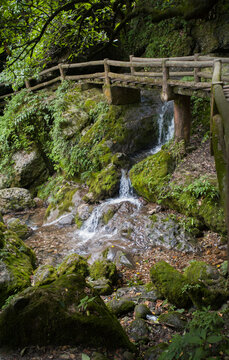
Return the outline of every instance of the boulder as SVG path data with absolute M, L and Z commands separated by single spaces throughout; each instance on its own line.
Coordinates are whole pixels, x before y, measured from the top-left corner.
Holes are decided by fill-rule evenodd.
M 131 338 L 132 339 L 136 342 L 142 342 L 146 343 L 149 341 L 149 337 L 148 339 L 149 332 L 148 327 L 146 323 L 143 319 L 137 319 L 133 321 L 132 322 L 128 328 L 128 333 Z
M 75 273 L 85 277 L 89 274 L 88 263 L 87 265 L 87 260 L 81 256 L 75 253 L 68 255 L 64 260 L 57 268 L 57 276 L 62 276 L 62 275 Z
M 170 326 L 172 326 L 175 330 L 180 331 L 178 330 L 183 330 L 187 324 L 183 315 L 175 311 L 172 311 L 167 313 L 162 314 L 158 317 L 158 321 L 160 324 L 164 324 Z
M 135 304 L 134 302 L 128 299 L 123 298 L 119 299 L 114 299 L 107 303 L 107 305 L 111 312 L 115 314 L 118 317 L 122 316 L 134 310 Z
M 82 276 L 74 274 L 63 275 L 51 284 L 33 288 L 29 288 L 21 293 L 10 302 L 0 315 L 0 346 L 21 347 L 32 344 L 41 346 L 51 344 L 60 345 L 64 344 L 79 345 L 97 347 L 101 346 L 108 349 L 121 347 L 131 349 L 133 348 L 117 319 L 111 314 L 100 297 L 91 289 Z
M 23 210 L 27 208 L 30 208 L 35 206 L 35 204 L 31 197 L 30 192 L 26 189 L 14 187 L 14 188 L 1 189 L 0 192 L 0 208 L 3 214 L 9 213 L 10 212 Z
M 151 315 L 152 314 L 149 308 L 144 304 L 139 304 L 137 305 L 136 305 L 134 310 L 135 318 L 139 318 L 146 319 L 147 315 Z
M 19 186 L 27 188 L 38 185 L 45 181 L 49 175 L 49 171 L 44 161 L 44 160 L 36 148 L 29 153 L 23 150 L 15 153 L 12 158 L 14 162 L 13 169 L 15 173 L 14 180 Z
M 56 269 L 51 265 L 40 265 L 35 271 L 33 277 L 33 285 L 36 286 L 45 285 L 50 283 L 56 280 L 57 278 Z
M 4 224 L 0 223 L 0 307 L 4 304 L 6 300 L 9 296 L 13 295 L 27 287 L 30 286 L 31 281 L 31 277 L 35 263 L 35 256 L 32 250 L 28 248 L 18 236 L 13 232 L 7 229 Z
M 116 284 L 116 283 L 118 279 L 118 273 L 115 264 L 110 261 L 106 260 L 98 260 L 93 263 L 90 268 L 90 275 L 92 279 L 96 280 L 101 278 L 105 278 L 109 280 L 113 285 Z
M 32 232 L 31 228 L 28 227 L 24 222 L 17 218 L 12 218 L 8 220 L 7 225 L 8 229 L 13 231 L 23 240 L 30 236 Z

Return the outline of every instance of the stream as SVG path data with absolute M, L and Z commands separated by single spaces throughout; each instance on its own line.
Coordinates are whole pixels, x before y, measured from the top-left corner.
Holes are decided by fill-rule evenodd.
M 158 210 L 159 207 L 155 204 L 146 203 L 143 199 L 137 197 L 133 190 L 129 179 L 127 170 L 122 169 L 119 193 L 117 197 L 103 201 L 98 205 L 91 205 L 84 203 L 78 204 L 77 211 L 83 210 L 83 214 L 84 222 L 79 230 L 73 222 L 75 212 L 65 214 L 58 218 L 44 223 L 44 216 L 46 209 L 42 208 L 32 211 L 20 215 L 20 218 L 28 224 L 33 230 L 32 235 L 26 240 L 26 244 L 35 250 L 39 264 L 48 264 L 55 265 L 61 262 L 65 256 L 73 253 L 77 253 L 84 256 L 89 256 L 89 263 L 95 261 L 105 249 L 109 248 L 109 259 L 114 260 L 116 256 L 122 252 L 132 255 L 140 253 L 154 246 L 162 245 L 168 248 L 172 248 L 180 244 L 179 250 L 192 250 L 192 243 L 185 236 L 174 221 L 167 219 L 165 222 L 166 214 Z M 136 163 L 151 154 L 158 152 L 163 144 L 167 142 L 172 137 L 174 132 L 173 111 L 173 103 L 169 102 L 161 105 L 158 114 L 158 122 L 159 134 L 157 144 L 153 147 L 138 154 L 134 154 L 132 161 Z M 158 212 L 158 221 L 152 228 L 152 221 L 150 215 Z

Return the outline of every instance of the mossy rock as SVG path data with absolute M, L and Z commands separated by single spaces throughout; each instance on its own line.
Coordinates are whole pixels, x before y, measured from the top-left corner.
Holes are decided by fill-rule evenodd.
M 30 228 L 24 223 L 19 219 L 17 218 L 13 218 L 9 220 L 7 224 L 8 228 L 13 231 L 23 240 L 27 238 L 31 233 L 32 232 Z
M 13 232 L 1 226 L 0 235 L 1 242 L 0 253 L 0 275 L 1 279 L 0 286 L 0 307 L 4 304 L 6 300 L 9 296 L 13 295 L 27 287 L 31 285 L 31 277 L 35 264 L 35 255 L 32 250 L 28 248 L 20 238 Z
M 129 326 L 128 329 L 128 333 L 131 339 L 132 339 L 136 342 L 147 343 L 149 340 L 149 332 L 148 327 L 145 321 L 144 320 L 139 318 L 140 319 L 133 320 Z
M 51 344 L 58 345 L 63 345 L 70 344 L 75 346 L 79 345 L 95 347 L 104 347 L 108 349 L 121 347 L 132 349 L 133 345 L 129 341 L 121 326 L 117 320 L 109 311 L 101 299 L 86 283 L 82 276 L 74 274 L 62 276 L 51 284 L 33 288 L 29 288 L 21 293 L 15 298 L 10 303 L 3 311 L 0 315 L 0 346 L 17 347 L 22 347 L 30 345 L 37 345 L 42 346 Z
M 227 283 L 224 277 L 220 275 L 217 269 L 206 263 L 201 261 L 192 261 L 189 266 L 185 268 L 184 273 L 185 277 L 189 283 L 187 286 L 186 291 L 192 300 L 195 306 L 199 308 L 210 305 L 213 308 L 217 309 L 228 299 L 229 295 L 227 288 Z
M 114 299 L 107 303 L 107 305 L 110 311 L 116 315 L 118 317 L 125 315 L 134 310 L 135 305 L 134 301 L 122 298 L 118 299 Z
M 180 308 L 187 308 L 191 305 L 191 301 L 189 297 L 183 290 L 188 283 L 187 279 L 178 271 L 171 266 L 171 265 L 164 261 L 160 261 L 153 266 L 150 271 L 150 275 L 153 282 L 158 290 L 164 297 L 168 299 L 169 302 Z
M 64 260 L 57 268 L 57 276 L 61 276 L 67 274 L 71 274 L 73 273 L 78 274 L 84 277 L 88 276 L 89 274 L 89 270 L 88 266 L 87 261 L 86 259 L 79 255 L 74 253 L 67 256 Z
M 92 280 L 89 276 L 87 279 L 87 281 L 93 289 L 95 289 L 99 295 L 109 295 L 113 293 L 112 285 L 109 279 L 104 278 L 100 278 L 96 280 Z
M 142 196 L 149 201 L 155 202 L 158 198 L 158 189 L 162 187 L 166 180 L 167 175 L 171 173 L 174 170 L 175 164 L 174 160 L 170 153 L 164 150 L 158 151 L 158 153 L 148 157 L 142 161 L 137 164 L 131 169 L 129 174 L 132 185 L 138 194 Z
M 110 165 L 97 174 L 96 174 L 94 179 L 90 181 L 90 185 L 89 192 L 93 194 L 93 200 L 94 202 L 100 200 L 111 197 L 118 193 L 120 181 L 121 174 L 119 169 L 115 166 L 111 164 Z
M 152 314 L 149 308 L 144 304 L 140 304 L 136 305 L 136 306 L 134 310 L 135 318 L 139 318 L 146 319 L 147 315 L 151 315 Z
M 95 280 L 102 278 L 105 278 L 109 280 L 113 285 L 116 284 L 116 283 L 118 279 L 118 272 L 115 264 L 108 260 L 98 260 L 93 263 L 89 269 L 91 278 Z
M 41 265 L 34 271 L 33 280 L 34 285 L 37 286 L 49 284 L 57 279 L 57 272 L 55 268 L 53 266 L 49 265 Z
M 30 208 L 35 207 L 35 203 L 31 197 L 30 193 L 27 189 L 19 188 L 13 187 L 15 188 L 4 189 L 0 190 L 0 205 L 1 211 L 3 214 L 15 211 L 19 211 L 24 210 L 27 208 Z
M 115 209 L 108 209 L 108 211 L 107 212 L 103 214 L 102 219 L 102 220 L 105 226 L 106 225 L 107 225 L 110 220 L 111 220 L 115 213 Z
M 162 314 L 158 317 L 158 322 L 163 325 L 164 324 L 169 326 L 170 324 L 175 329 L 179 331 L 179 330 L 183 330 L 187 324 L 187 322 L 183 315 L 178 312 L 174 311 L 170 311 L 170 312 Z

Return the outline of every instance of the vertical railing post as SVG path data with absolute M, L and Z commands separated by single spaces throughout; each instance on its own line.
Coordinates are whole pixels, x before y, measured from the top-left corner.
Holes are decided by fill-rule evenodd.
M 134 55 L 130 55 L 129 57 L 131 65 L 130 64 L 131 75 L 134 75 L 135 71 L 135 69 L 133 65 L 132 64 Z
M 162 72 L 163 76 L 162 81 L 162 92 L 161 97 L 162 101 L 167 101 L 171 99 L 172 97 L 172 92 L 170 87 L 168 83 L 169 77 L 169 66 L 167 66 L 167 63 L 168 59 L 163 59 L 162 64 Z
M 201 77 L 198 76 L 198 72 L 200 71 L 200 68 L 194 68 L 194 82 L 196 83 L 201 82 Z M 199 55 L 200 54 L 195 54 L 194 57 L 194 61 L 198 61 Z
M 61 62 L 59 65 L 58 63 L 58 67 L 60 72 L 61 81 L 64 81 L 65 77 L 65 75 L 64 71 L 62 67 L 62 66 Z
M 25 81 L 25 85 L 28 90 L 30 89 L 30 81 L 26 79 Z
M 106 86 L 110 86 L 110 79 L 109 77 L 110 67 L 108 63 L 108 59 L 109 60 L 107 57 L 105 60 L 104 58 L 104 64 L 105 80 L 105 84 Z

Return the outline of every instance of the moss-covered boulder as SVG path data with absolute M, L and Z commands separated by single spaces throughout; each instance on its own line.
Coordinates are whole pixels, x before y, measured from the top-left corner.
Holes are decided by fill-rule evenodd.
M 7 223 L 7 225 L 8 229 L 13 231 L 23 240 L 27 238 L 32 232 L 31 228 L 30 228 L 26 225 L 27 224 L 23 222 L 18 218 L 11 218 Z
M 139 318 L 146 319 L 147 315 L 151 315 L 152 314 L 149 308 L 144 304 L 139 304 L 135 306 L 134 312 L 135 318 Z
M 33 280 L 33 285 L 37 286 L 49 284 L 57 279 L 57 273 L 56 268 L 50 265 L 41 265 L 34 271 Z
M 107 303 L 107 305 L 110 311 L 116 315 L 118 317 L 125 315 L 128 313 L 133 311 L 135 306 L 135 302 L 127 298 L 121 298 L 119 299 L 114 299 Z
M 132 346 L 118 321 L 109 311 L 99 296 L 88 286 L 81 275 L 72 274 L 62 276 L 51 284 L 33 288 L 29 288 L 13 299 L 0 315 L 0 346 L 20 347 L 30 345 L 28 344 L 39 345 L 55 344 L 57 345 L 66 344 L 90 346 L 112 348 L 132 348 Z
M 185 290 L 188 283 L 187 279 L 178 271 L 171 266 L 171 265 L 164 261 L 160 261 L 153 266 L 150 271 L 150 275 L 153 283 L 161 294 L 166 298 L 167 298 L 169 302 L 180 308 L 186 308 L 191 305 L 191 301 Z
M 3 214 L 8 213 L 14 211 L 18 211 L 33 207 L 35 206 L 35 203 L 31 197 L 30 193 L 27 189 L 19 188 L 15 188 L 17 187 L 13 188 L 5 189 L 0 190 L 0 207 L 1 211 Z
M 169 311 L 171 312 L 161 314 L 158 318 L 158 322 L 161 324 L 171 326 L 175 329 L 179 331 L 179 330 L 183 330 L 187 324 L 187 322 L 184 316 L 178 312 L 174 311 Z
M 210 305 L 212 307 L 217 309 L 228 299 L 229 295 L 227 288 L 227 282 L 223 276 L 219 273 L 217 269 L 206 263 L 201 261 L 192 261 L 189 266 L 185 268 L 184 273 L 185 278 L 187 279 L 189 284 L 186 287 L 186 291 L 192 300 L 195 306 L 199 308 Z
M 90 275 L 92 279 L 97 280 L 95 279 L 105 278 L 109 280 L 113 285 L 117 282 L 118 278 L 118 272 L 115 264 L 108 260 L 98 260 L 93 263 L 90 268 Z
M 81 256 L 75 253 L 68 255 L 64 260 L 57 268 L 57 276 L 61 276 L 67 274 L 71 274 L 73 273 L 78 274 L 84 277 L 87 277 L 85 276 L 89 275 L 89 270 L 87 262 L 87 260 Z
M 110 164 L 100 172 L 94 175 L 94 177 L 90 182 L 90 186 L 89 190 L 90 196 L 90 201 L 94 202 L 103 199 L 114 196 L 118 193 L 120 181 L 121 174 L 120 169 L 118 169 L 115 165 L 111 164 Z
M 13 295 L 27 287 L 30 286 L 31 281 L 31 277 L 35 263 L 35 256 L 32 250 L 28 248 L 18 236 L 13 232 L 7 229 L 4 224 L 0 223 L 0 290 L 0 308 L 9 296 Z
M 148 157 L 134 166 L 131 170 L 129 174 L 132 185 L 138 194 L 144 197 L 149 201 L 155 202 L 159 197 L 158 193 L 163 186 L 166 181 L 166 176 L 174 170 L 175 164 L 174 160 L 171 154 L 168 151 L 162 150 L 156 154 Z

